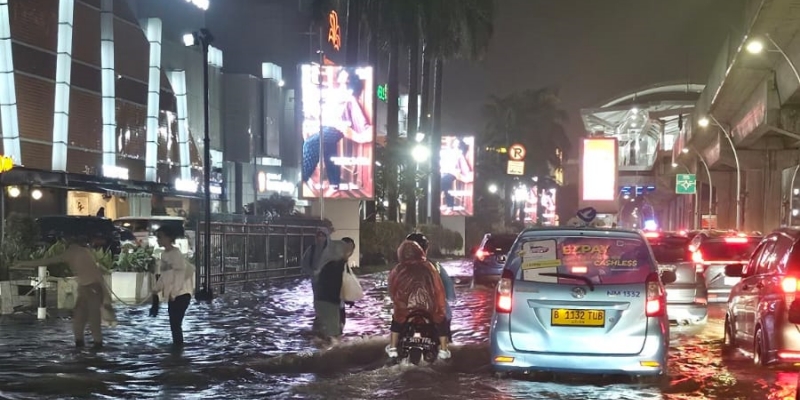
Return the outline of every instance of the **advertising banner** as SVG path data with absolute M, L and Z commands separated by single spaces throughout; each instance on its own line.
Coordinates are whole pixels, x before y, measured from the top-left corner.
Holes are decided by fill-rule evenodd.
M 440 155 L 441 181 L 441 197 L 440 208 L 442 216 L 473 216 L 474 159 L 475 155 L 474 142 L 474 137 L 442 136 Z
M 300 74 L 301 108 L 301 133 L 303 138 L 302 155 L 302 198 L 318 198 L 321 191 L 324 198 L 365 200 L 374 198 L 374 145 L 375 135 L 372 110 L 373 67 L 359 67 L 302 65 Z
M 604 137 L 600 138 L 583 138 L 581 149 L 580 182 L 580 207 L 592 207 L 601 213 L 616 213 L 619 208 L 617 201 L 618 187 L 618 144 L 615 138 Z

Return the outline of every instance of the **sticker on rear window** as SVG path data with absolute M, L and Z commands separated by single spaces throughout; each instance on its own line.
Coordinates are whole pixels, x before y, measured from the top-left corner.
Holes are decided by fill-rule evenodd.
M 556 267 L 560 265 L 560 261 L 557 257 L 557 243 L 554 238 L 549 240 L 531 241 L 532 242 L 523 243 L 520 255 L 522 259 L 521 267 L 523 270 L 550 267 Z

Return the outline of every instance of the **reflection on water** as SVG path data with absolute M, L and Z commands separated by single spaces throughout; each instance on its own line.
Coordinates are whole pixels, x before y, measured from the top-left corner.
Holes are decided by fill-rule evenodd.
M 626 379 L 599 377 L 543 376 L 515 379 L 497 378 L 490 373 L 487 337 L 494 292 L 486 287 L 469 288 L 469 265 L 453 262 L 444 265 L 460 282 L 455 307 L 453 360 L 419 367 L 387 366 L 384 351 L 390 310 L 384 273 L 362 279 L 367 298 L 349 310 L 344 342 L 330 349 L 316 349 L 308 332 L 313 316 L 309 284 L 303 281 L 283 282 L 254 293 L 216 300 L 213 304 L 192 304 L 185 322 L 187 346 L 182 353 L 172 353 L 166 310 L 157 318 L 147 317 L 147 306 L 137 307 L 118 306 L 120 326 L 106 331 L 106 347 L 99 351 L 73 349 L 70 323 L 66 318 L 37 321 L 30 315 L 0 318 L 0 398 L 19 399 L 117 398 L 212 399 L 399 399 L 495 399 L 793 399 L 797 373 L 755 368 L 747 357 L 738 356 L 722 359 L 719 345 L 722 329 L 718 318 L 701 328 L 673 327 L 670 381 L 662 385 L 635 384 Z

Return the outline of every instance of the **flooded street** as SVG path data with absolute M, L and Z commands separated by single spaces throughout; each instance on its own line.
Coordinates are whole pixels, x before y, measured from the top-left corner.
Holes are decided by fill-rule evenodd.
M 30 316 L 3 317 L 0 321 L 0 398 L 15 399 L 131 398 L 136 399 L 451 399 L 790 399 L 794 398 L 796 372 L 754 368 L 751 360 L 741 355 L 722 359 L 720 345 L 722 330 L 719 309 L 713 310 L 709 324 L 700 328 L 672 327 L 670 382 L 662 386 L 635 384 L 626 379 L 552 376 L 533 380 L 496 379 L 490 372 L 487 336 L 493 298 L 490 287 L 469 288 L 469 268 L 457 261 L 444 264 L 452 276 L 462 277 L 453 321 L 455 347 L 452 362 L 425 367 L 387 366 L 384 351 L 391 309 L 386 299 L 385 273 L 361 278 L 368 297 L 349 309 L 343 343 L 329 350 L 317 350 L 307 332 L 313 318 L 309 282 L 282 282 L 262 291 L 239 296 L 228 295 L 210 305 L 191 304 L 185 323 L 187 346 L 182 354 L 171 353 L 166 307 L 156 319 L 147 316 L 149 305 L 135 307 L 118 305 L 120 326 L 106 330 L 106 347 L 100 351 L 74 349 L 69 319 L 54 318 L 40 323 Z

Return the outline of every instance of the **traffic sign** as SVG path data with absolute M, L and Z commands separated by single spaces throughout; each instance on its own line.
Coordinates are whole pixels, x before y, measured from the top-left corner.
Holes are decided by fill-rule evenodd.
M 508 148 L 509 160 L 516 161 L 524 161 L 526 154 L 526 150 L 524 146 L 520 144 L 514 144 Z
M 507 174 L 510 175 L 523 175 L 524 173 L 525 165 L 524 161 L 517 161 L 509 160 L 507 166 Z
M 676 183 L 675 194 L 696 194 L 696 174 L 676 174 Z

